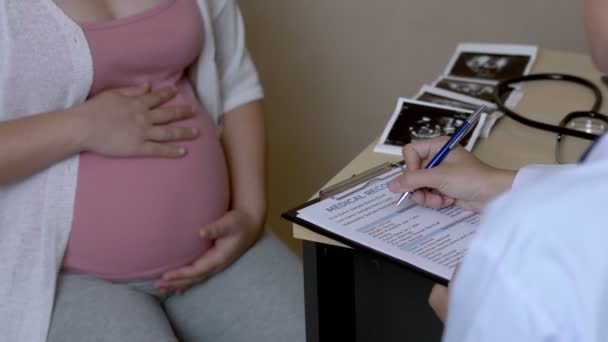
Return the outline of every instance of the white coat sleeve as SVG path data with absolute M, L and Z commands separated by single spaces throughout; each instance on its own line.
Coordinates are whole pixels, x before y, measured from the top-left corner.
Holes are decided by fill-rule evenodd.
M 557 172 L 561 172 L 571 168 L 576 167 L 576 164 L 532 164 L 525 166 L 519 170 L 513 182 L 512 188 L 516 188 L 534 183 Z

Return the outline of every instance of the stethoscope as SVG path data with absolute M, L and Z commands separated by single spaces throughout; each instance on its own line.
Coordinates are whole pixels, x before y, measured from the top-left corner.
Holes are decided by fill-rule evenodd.
M 571 136 L 589 140 L 596 140 L 608 126 L 608 116 L 601 114 L 598 111 L 602 104 L 603 98 L 601 91 L 595 84 L 583 78 L 571 75 L 555 73 L 543 73 L 541 74 L 532 74 L 500 81 L 495 88 L 494 99 L 498 111 L 502 112 L 510 118 L 528 126 L 542 130 L 556 133 L 556 158 L 560 163 L 559 152 L 560 144 L 563 136 Z M 594 97 L 594 102 L 590 109 L 586 111 L 577 111 L 569 113 L 563 117 L 558 125 L 554 125 L 541 122 L 530 119 L 522 115 L 507 107 L 505 102 L 510 92 L 519 88 L 523 82 L 540 81 L 548 81 L 546 80 L 568 82 L 585 87 L 593 93 Z M 575 119 L 583 122 L 582 127 L 575 128 Z M 601 129 L 598 129 L 597 121 L 602 121 Z

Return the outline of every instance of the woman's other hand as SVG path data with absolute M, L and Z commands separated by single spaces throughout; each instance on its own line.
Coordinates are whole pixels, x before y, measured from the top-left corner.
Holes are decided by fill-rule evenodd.
M 190 118 L 195 115 L 190 107 L 178 106 L 160 107 L 175 97 L 175 91 L 169 88 L 151 91 L 148 86 L 135 87 L 110 90 L 99 94 L 83 104 L 75 108 L 76 114 L 83 118 L 84 132 L 82 150 L 113 157 L 181 157 L 187 153 L 185 148 L 173 144 L 174 142 L 195 139 L 199 133 L 195 128 L 170 126 L 170 123 Z
M 399 192 L 414 191 L 411 198 L 420 205 L 433 208 L 440 208 L 454 204 L 463 208 L 476 211 L 483 209 L 488 202 L 503 192 L 510 188 L 516 173 L 512 171 L 497 169 L 483 163 L 470 153 L 460 146 L 455 147 L 448 155 L 441 164 L 431 169 L 424 169 L 425 166 L 447 142 L 447 136 L 407 144 L 403 150 L 403 156 L 407 169 L 403 174 L 390 182 L 389 187 L 392 192 Z
M 191 265 L 167 272 L 158 280 L 153 285 L 162 292 L 175 292 L 180 294 L 200 282 L 224 270 L 245 253 L 261 236 L 263 232 L 263 219 L 259 219 L 242 210 L 233 209 L 217 221 L 203 227 L 200 231 L 201 239 L 209 239 L 213 241 L 213 246 Z

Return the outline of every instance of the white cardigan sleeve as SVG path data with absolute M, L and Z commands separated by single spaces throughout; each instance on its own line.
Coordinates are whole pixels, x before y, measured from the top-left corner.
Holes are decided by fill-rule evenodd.
M 246 47 L 244 25 L 242 16 L 237 4 L 234 0 L 219 0 L 214 2 L 211 15 L 216 47 L 215 56 L 218 73 L 220 92 L 220 114 L 230 111 L 239 106 L 263 98 L 263 93 L 254 64 Z

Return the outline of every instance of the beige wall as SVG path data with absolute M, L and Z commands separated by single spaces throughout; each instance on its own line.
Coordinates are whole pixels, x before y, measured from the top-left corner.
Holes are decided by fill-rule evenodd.
M 424 83 L 434 80 L 442 70 L 457 43 L 461 41 L 524 43 L 536 44 L 544 48 L 586 50 L 578 0 L 305 0 L 241 0 L 241 5 L 247 24 L 249 46 L 258 66 L 266 91 L 266 106 L 270 148 L 270 200 L 269 223 L 294 249 L 298 244 L 291 237 L 290 225 L 278 217 L 281 212 L 308 198 L 347 162 L 380 133 L 393 109 L 397 96 L 410 96 Z

